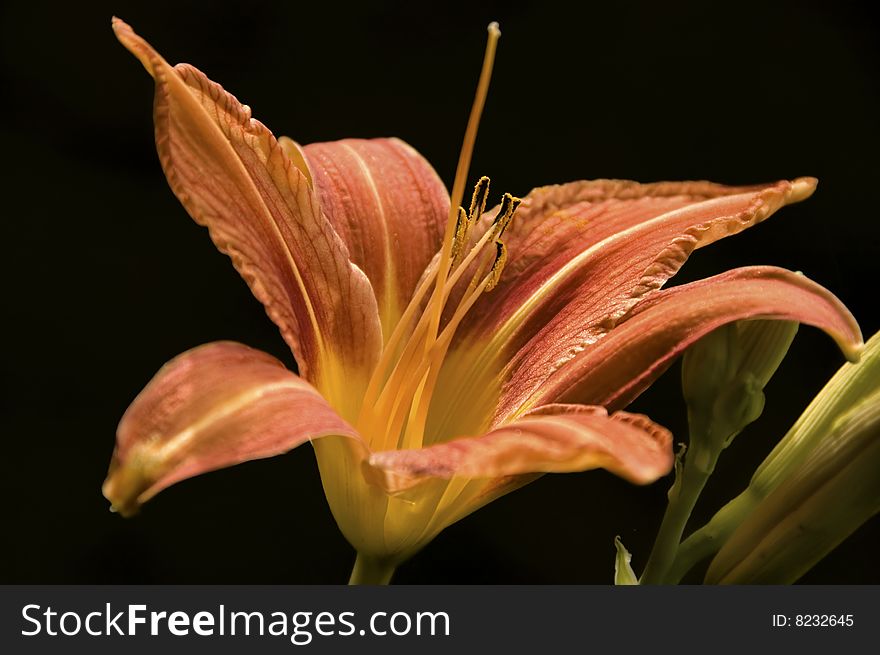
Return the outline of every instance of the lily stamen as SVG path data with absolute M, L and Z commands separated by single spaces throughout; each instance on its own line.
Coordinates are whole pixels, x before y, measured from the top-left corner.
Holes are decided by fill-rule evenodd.
M 395 354 L 426 294 L 434 283 L 438 270 L 437 261 L 430 264 L 422 281 L 414 294 L 383 349 L 381 357 L 372 374 L 364 395 L 364 399 L 357 424 L 362 427 L 369 409 L 375 401 L 377 395 L 389 378 L 386 373 L 393 360 Z
M 420 397 L 414 400 L 414 408 L 418 399 L 418 408 L 407 424 L 407 432 L 398 448 L 417 448 L 423 445 L 424 435 L 430 403 L 442 365 L 456 331 L 461 322 L 483 292 L 487 291 L 500 274 L 500 269 L 496 272 L 497 259 L 496 262 L 473 291 L 469 293 L 458 307 L 455 313 L 436 340 L 427 363 L 429 374 L 427 386 L 420 382 Z
M 457 268 L 460 263 L 461 254 L 465 249 L 469 241 L 471 228 L 482 216 L 487 202 L 490 180 L 487 176 L 482 176 L 475 186 L 469 210 L 466 214 L 463 207 L 459 207 L 459 218 L 457 223 L 452 252 L 452 269 Z
M 375 382 L 378 399 L 374 402 L 375 395 L 367 395 L 362 410 L 359 425 L 365 432 L 368 427 L 384 437 L 377 442 L 386 447 L 393 447 L 403 426 L 408 400 L 415 397 L 419 388 L 423 388 L 425 371 L 432 367 L 438 370 L 433 373 L 428 388 L 432 390 L 442 363 L 442 356 L 438 359 L 432 354 L 439 339 L 430 340 L 428 331 L 431 316 L 427 308 L 411 333 L 407 343 L 384 383 L 384 387 L 378 393 L 378 375 L 384 376 L 384 367 L 388 367 L 393 351 L 385 353 L 389 355 L 387 364 L 385 354 L 370 384 L 371 390 Z M 510 222 L 521 200 L 505 193 L 494 224 L 487 230 L 462 261 L 456 264 L 440 295 L 441 312 L 458 281 L 490 241 L 498 242 L 500 235 Z M 496 285 L 503 265 L 496 252 L 495 258 L 483 262 L 477 269 L 456 312 L 442 333 L 447 334 L 449 327 L 457 325 L 483 291 Z M 475 199 L 488 189 L 488 178 L 482 178 L 475 190 Z M 393 417 L 390 424 L 379 425 L 377 418 L 389 415 Z M 479 282 L 488 261 L 492 261 L 492 267 L 484 279 Z M 430 394 L 420 394 L 419 403 L 428 403 Z M 481 213 L 485 200 L 479 200 L 473 204 Z M 411 321 L 411 304 L 405 313 L 406 321 Z M 390 413 L 385 412 L 390 402 L 392 407 Z M 417 358 L 420 349 L 423 356 Z M 422 365 L 428 361 L 428 369 Z
M 490 291 L 496 287 L 500 279 L 501 274 L 508 257 L 508 252 L 505 242 L 498 240 L 500 241 L 496 241 L 496 256 L 490 272 L 491 279 L 483 290 Z
M 480 243 L 481 248 L 490 239 L 496 241 L 496 255 L 492 258 L 484 258 L 473 275 L 465 295 L 472 293 L 477 287 L 480 280 L 487 265 L 491 262 L 494 267 L 498 258 L 497 247 L 497 243 L 512 219 L 514 213 L 521 202 L 520 198 L 514 197 L 509 194 L 505 194 L 491 229 L 487 231 Z M 493 289 L 498 280 L 495 283 L 485 291 Z M 500 280 L 500 269 L 498 272 Z M 462 269 L 467 268 L 464 265 Z
M 386 383 L 391 377 L 385 375 L 399 346 L 430 286 L 435 280 L 439 266 L 437 261 L 433 261 L 429 267 L 422 281 L 405 310 L 383 351 L 382 357 L 377 365 L 365 395 L 364 404 L 361 414 L 362 418 L 380 391 L 380 384 Z M 443 290 L 442 301 L 444 306 L 451 292 L 463 274 L 489 241 L 499 237 L 503 230 L 508 224 L 521 199 L 504 194 L 498 214 L 502 221 L 497 216 L 492 227 L 486 231 L 463 260 L 457 263 Z M 489 178 L 484 176 L 477 184 L 474 195 L 475 201 L 479 192 L 483 197 L 471 222 L 481 217 L 486 201 L 484 196 L 489 187 Z M 422 321 L 427 320 L 428 313 L 425 309 L 420 320 L 409 334 L 409 342 L 418 341 L 420 329 L 423 325 Z M 468 294 L 476 287 L 476 278 L 469 289 Z M 398 358 L 398 363 L 405 357 L 402 353 Z M 476 204 L 472 200 L 472 208 Z
M 460 207 L 456 224 L 451 253 L 451 257 L 452 261 L 451 265 L 454 269 L 458 264 L 462 254 L 466 246 L 470 231 L 471 222 L 470 218 L 463 208 Z
M 474 223 L 480 219 L 487 203 L 488 195 L 490 184 L 490 179 L 486 176 L 482 176 L 475 186 L 469 211 L 470 222 Z
M 521 199 L 512 196 L 508 193 L 505 193 L 502 199 L 502 202 L 498 214 L 494 220 L 493 224 L 499 227 L 497 235 L 500 238 L 510 223 L 514 213 L 521 202 Z
M 436 279 L 439 268 L 439 260 L 435 260 L 428 267 L 421 283 L 408 304 L 384 348 L 380 359 L 372 375 L 367 388 L 357 424 L 363 426 L 384 384 L 388 382 L 394 370 L 389 375 L 388 370 L 397 354 L 400 344 L 411 325 L 416 313 L 429 289 Z M 464 244 L 469 235 L 470 227 L 481 218 L 486 206 L 490 182 L 488 177 L 482 176 L 475 186 L 468 217 L 466 232 L 462 239 L 459 254 L 464 251 Z M 455 272 L 445 286 L 442 301 L 445 306 L 449 294 L 461 275 L 460 271 L 466 270 L 488 240 L 493 237 L 493 230 L 489 229 L 474 247 L 469 255 L 461 262 L 454 262 Z M 420 322 L 409 332 L 409 339 L 414 341 Z M 509 206 L 508 193 L 502 199 L 502 209 Z M 507 222 L 519 203 L 520 199 L 514 199 L 515 203 L 507 218 Z M 468 293 L 476 286 L 474 280 L 469 288 Z M 499 216 L 506 214 L 507 210 L 503 211 L 499 210 Z M 402 352 L 398 357 L 398 363 L 403 357 Z

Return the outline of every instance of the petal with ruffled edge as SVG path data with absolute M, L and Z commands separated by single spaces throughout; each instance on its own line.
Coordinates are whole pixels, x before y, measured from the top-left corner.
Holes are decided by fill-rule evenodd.
M 577 317 L 577 335 L 587 341 L 586 327 L 599 334 L 648 294 L 660 287 L 679 270 L 693 250 L 741 231 L 767 218 L 782 206 L 811 196 L 817 182 L 812 177 L 757 186 L 734 187 L 704 182 L 669 182 L 646 184 L 616 180 L 586 181 L 535 189 L 524 199 L 506 235 L 509 256 L 498 287 L 478 301 L 459 329 L 439 385 L 433 435 L 448 433 L 452 420 L 459 428 L 486 428 L 473 424 L 491 411 L 497 399 L 484 390 L 501 387 L 494 378 L 520 349 L 527 353 L 534 346 L 555 363 L 571 357 L 575 352 L 570 333 L 541 330 L 560 313 Z
M 658 292 L 646 299 L 604 336 L 574 354 L 560 365 L 552 366 L 558 345 L 539 333 L 531 350 L 524 350 L 513 363 L 511 373 L 499 403 L 495 422 L 506 422 L 531 407 L 551 402 L 589 402 L 615 409 L 626 406 L 668 367 L 688 346 L 719 326 L 733 321 L 753 318 L 791 320 L 821 328 L 835 340 L 848 359 L 856 360 L 862 347 L 862 337 L 856 321 L 842 303 L 826 289 L 797 273 L 774 267 L 746 267 L 682 286 Z M 573 315 L 563 313 L 544 329 L 550 335 L 569 333 L 572 346 L 584 332 Z
M 519 330 L 528 312 L 551 317 L 560 306 L 588 291 L 593 303 L 593 322 L 621 315 L 649 291 L 659 288 L 678 271 L 692 251 L 734 234 L 763 221 L 782 206 L 808 198 L 817 186 L 815 178 L 800 179 L 746 187 L 727 186 L 708 182 L 667 182 L 648 184 L 617 180 L 584 181 L 535 189 L 526 196 L 505 236 L 509 254 L 501 281 L 494 291 L 475 307 L 468 321 L 479 321 L 484 329 L 494 330 L 509 324 Z
M 644 416 L 622 412 L 609 415 L 603 407 L 557 404 L 540 407 L 515 421 L 501 426 L 479 437 L 464 437 L 420 449 L 375 452 L 370 456 L 369 463 L 378 473 L 382 484 L 391 494 L 403 491 L 427 479 L 449 479 L 456 477 L 487 480 L 529 473 L 570 472 L 604 468 L 636 484 L 647 484 L 668 473 L 672 465 L 671 434 Z
M 187 351 L 166 364 L 136 398 L 125 413 L 118 427 L 116 446 L 103 492 L 118 512 L 128 515 L 161 490 L 181 480 L 242 462 L 282 454 L 310 439 L 336 434 L 359 441 L 356 431 L 337 414 L 311 385 L 285 368 L 282 363 L 265 353 L 234 342 L 216 342 Z
M 324 214 L 348 247 L 351 260 L 366 273 L 375 291 L 384 333 L 387 339 L 408 303 L 423 272 L 441 245 L 449 208 L 449 196 L 442 181 L 428 162 L 413 148 L 399 139 L 347 139 L 335 142 L 310 144 L 300 149 L 289 139 L 282 137 L 279 141 L 286 151 L 301 152 L 313 177 Z
M 604 468 L 640 485 L 652 482 L 669 471 L 673 461 L 670 433 L 643 416 L 619 412 L 610 416 L 603 408 L 561 404 L 541 407 L 516 421 L 477 437 L 464 437 L 420 449 L 376 452 L 363 464 L 364 474 L 373 487 L 383 489 L 388 493 L 389 507 L 384 519 L 386 537 L 392 537 L 397 552 L 408 557 L 448 526 L 490 502 L 534 480 L 545 472 L 567 472 Z M 343 440 L 322 440 L 322 444 Z
M 229 255 L 292 349 L 304 377 L 317 386 L 339 411 L 350 417 L 358 408 L 349 407 L 362 389 L 381 349 L 381 329 L 375 297 L 366 275 L 351 262 L 345 245 L 321 212 L 319 200 L 301 161 L 290 160 L 266 126 L 251 118 L 250 110 L 192 66 L 181 64 L 172 68 L 152 47 L 117 18 L 112 24 L 118 38 L 141 62 L 156 81 L 154 115 L 158 153 L 171 188 L 196 222 L 207 227 L 217 248 Z

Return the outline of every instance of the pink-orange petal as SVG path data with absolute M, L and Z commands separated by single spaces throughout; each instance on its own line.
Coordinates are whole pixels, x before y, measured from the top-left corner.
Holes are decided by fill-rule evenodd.
M 604 468 L 634 483 L 647 484 L 668 473 L 672 465 L 671 433 L 644 416 L 619 412 L 609 416 L 603 408 L 578 405 L 548 405 L 540 408 L 509 424 L 503 425 L 479 437 L 464 437 L 420 449 L 376 452 L 370 456 L 369 465 L 381 474 L 382 484 L 392 493 L 400 492 L 428 479 L 459 477 L 475 479 L 494 479 L 533 473 L 568 472 Z
M 315 183 L 324 213 L 348 247 L 352 261 L 366 273 L 374 288 L 386 337 L 390 334 L 413 293 L 419 278 L 441 245 L 449 206 L 449 197 L 443 183 L 429 163 L 409 145 L 398 139 L 346 139 L 341 141 L 309 144 L 302 149 Z
M 500 285 L 479 304 L 468 320 L 492 331 L 514 320 L 519 335 L 515 342 L 520 344 L 561 307 L 575 300 L 580 306 L 582 320 L 594 323 L 620 316 L 647 293 L 662 286 L 681 267 L 693 251 L 763 221 L 782 206 L 809 197 L 815 188 L 815 178 L 800 179 L 745 187 L 734 187 L 706 182 L 667 182 L 646 184 L 617 180 L 584 181 L 535 189 L 524 199 L 506 235 L 509 256 Z
M 357 433 L 327 403 L 311 385 L 285 368 L 282 363 L 265 353 L 234 342 L 215 342 L 185 352 L 163 366 L 126 411 L 118 427 L 116 446 L 103 491 L 115 509 L 129 515 L 159 491 L 181 480 L 242 462 L 284 453 L 312 438 L 337 435 L 358 439 Z
M 496 413 L 496 422 L 521 413 L 522 408 L 553 402 L 587 402 L 614 408 L 624 407 L 664 371 L 673 360 L 695 341 L 721 325 L 737 320 L 762 318 L 798 321 L 824 330 L 837 342 L 848 359 L 857 359 L 862 346 L 862 337 L 856 321 L 842 303 L 826 289 L 800 274 L 774 267 L 745 267 L 682 286 L 658 292 L 642 302 L 605 335 L 592 334 L 565 360 L 554 359 L 559 344 L 537 338 L 531 350 L 524 349 L 513 364 Z M 560 315 L 559 321 L 545 328 L 555 334 L 566 329 L 562 322 L 568 320 L 567 329 L 573 340 L 584 336 L 584 331 L 571 315 Z
M 498 287 L 481 297 L 457 331 L 448 361 L 437 384 L 449 406 L 431 408 L 436 424 L 450 423 L 442 416 L 492 413 L 498 398 L 485 392 L 519 351 L 527 352 L 533 349 L 546 355 L 543 363 L 548 373 L 585 347 L 648 294 L 658 289 L 681 268 L 693 250 L 745 229 L 767 218 L 781 206 L 809 197 L 817 183 L 812 177 L 755 186 L 734 187 L 704 182 L 667 182 L 648 184 L 617 180 L 584 181 L 535 189 L 525 197 L 506 234 L 509 256 Z M 473 418 L 461 427 L 472 430 Z
M 190 65 L 181 64 L 172 68 L 152 47 L 123 22 L 115 18 L 113 26 L 119 41 L 139 59 L 156 81 L 154 113 L 158 154 L 171 188 L 197 223 L 208 227 L 213 243 L 229 256 L 282 333 L 297 358 L 302 375 L 326 392 L 343 379 L 357 391 L 376 360 L 381 347 L 381 328 L 374 294 L 366 275 L 350 261 L 346 246 L 323 215 L 315 190 L 298 162 L 290 160 L 267 127 L 251 117 L 250 109 Z

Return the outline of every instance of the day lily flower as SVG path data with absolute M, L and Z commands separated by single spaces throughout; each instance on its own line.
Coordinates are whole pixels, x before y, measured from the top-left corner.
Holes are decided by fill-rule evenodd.
M 164 365 L 123 416 L 104 494 L 125 515 L 174 482 L 239 462 L 281 454 L 309 440 L 314 446 L 327 500 L 342 532 L 359 553 L 352 581 L 386 583 L 395 567 L 453 522 L 544 473 L 604 468 L 639 485 L 667 474 L 672 464 L 670 433 L 645 417 L 620 411 L 692 343 L 727 321 L 759 317 L 804 322 L 829 332 L 850 359 L 856 357 L 862 341 L 853 317 L 829 291 L 795 273 L 772 267 L 744 268 L 669 290 L 660 289 L 695 249 L 759 223 L 783 205 L 809 197 L 816 184 L 811 177 L 741 188 L 701 182 L 644 184 L 607 179 L 536 188 L 521 201 L 509 195 L 488 211 L 489 179 L 479 180 L 467 209 L 462 208 L 469 163 L 499 33 L 494 23 L 451 195 L 426 160 L 400 139 L 352 139 L 301 146 L 284 136 L 277 140 L 239 101 L 190 65 L 171 66 L 125 23 L 114 19 L 115 34 L 156 80 L 154 116 L 159 157 L 171 188 L 197 223 L 206 226 L 217 248 L 228 254 L 295 354 L 299 376 L 268 355 L 234 342 L 211 343 L 186 352 Z

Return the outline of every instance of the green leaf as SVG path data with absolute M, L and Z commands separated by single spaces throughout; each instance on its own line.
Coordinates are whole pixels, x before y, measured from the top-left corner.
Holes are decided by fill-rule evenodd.
M 732 535 L 712 562 L 706 576 L 706 583 L 751 584 L 786 584 L 794 582 L 860 526 L 880 510 L 880 393 L 878 390 L 837 420 L 831 433 L 816 446 L 802 464 L 758 504 Z
M 624 546 L 621 541 L 619 536 L 615 536 L 614 542 L 616 549 L 614 585 L 639 585 L 638 578 L 635 574 L 631 566 L 631 555 Z

